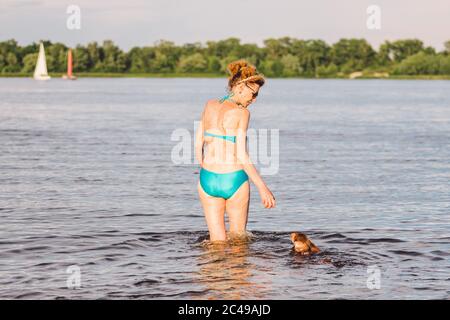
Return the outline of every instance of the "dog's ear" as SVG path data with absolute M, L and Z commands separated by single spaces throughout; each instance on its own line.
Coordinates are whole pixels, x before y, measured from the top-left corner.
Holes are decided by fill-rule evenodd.
M 298 241 L 304 241 L 302 235 L 303 237 L 303 234 L 299 232 L 295 232 L 291 233 L 291 239 L 293 242 Z
M 290 236 L 290 240 L 293 242 L 295 242 L 296 238 L 296 234 L 295 233 L 291 233 Z
M 296 241 L 298 241 L 307 242 L 308 240 L 308 238 L 304 233 L 298 232 L 296 236 Z
M 311 252 L 314 253 L 319 253 L 320 251 L 320 250 L 317 246 L 313 245 L 315 246 L 311 247 Z
M 321 251 L 320 250 L 313 242 L 308 239 L 307 243 L 309 247 L 311 252 L 313 253 L 317 253 Z

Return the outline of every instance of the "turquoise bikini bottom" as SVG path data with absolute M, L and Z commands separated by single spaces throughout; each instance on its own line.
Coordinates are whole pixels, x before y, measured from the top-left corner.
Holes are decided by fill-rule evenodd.
M 228 199 L 234 194 L 245 181 L 248 181 L 248 176 L 243 169 L 236 171 L 228 173 L 218 173 L 214 172 L 201 168 L 200 173 L 200 182 L 201 186 L 205 192 L 209 195 L 214 197 L 218 197 Z

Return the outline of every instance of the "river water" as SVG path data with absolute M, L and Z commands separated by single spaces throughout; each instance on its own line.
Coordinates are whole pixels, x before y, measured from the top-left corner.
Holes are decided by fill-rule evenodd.
M 388 80 L 323 80 L 269 79 L 252 106 L 250 129 L 261 135 L 266 130 L 276 138 L 270 165 L 262 160 L 255 163 L 259 169 L 271 167 L 272 173 L 262 176 L 277 198 L 277 208 L 267 210 L 261 205 L 257 191 L 252 184 L 248 230 L 251 236 L 250 241 L 218 247 L 205 244 L 208 234 L 196 187 L 199 170 L 192 151 L 181 163 L 174 152 L 179 134 L 191 138 L 205 101 L 225 95 L 226 79 L 80 79 L 76 81 L 51 80 L 41 83 L 30 79 L 0 79 L 0 297 L 10 299 L 397 299 L 449 299 L 450 290 L 450 81 Z M 294 254 L 289 238 L 290 231 L 303 231 L 323 250 L 319 255 L 307 257 Z

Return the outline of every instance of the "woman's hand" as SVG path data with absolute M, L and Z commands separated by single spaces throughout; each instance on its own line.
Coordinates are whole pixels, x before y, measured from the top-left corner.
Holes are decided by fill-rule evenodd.
M 265 208 L 271 208 L 275 207 L 275 197 L 267 186 L 264 186 L 259 189 L 259 191 L 262 203 L 263 204 Z

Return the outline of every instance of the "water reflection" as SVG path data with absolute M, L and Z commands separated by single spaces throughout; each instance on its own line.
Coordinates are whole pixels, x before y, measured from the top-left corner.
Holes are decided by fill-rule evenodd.
M 248 299 L 250 296 L 253 299 L 262 299 L 266 297 L 265 293 L 268 288 L 265 283 L 261 283 L 261 280 L 255 278 L 255 272 L 258 267 L 255 263 L 251 262 L 251 250 L 250 246 L 254 239 L 253 235 L 249 232 L 244 235 L 228 233 L 228 237 L 227 241 L 216 241 L 212 242 L 205 240 L 200 244 L 203 249 L 203 253 L 198 256 L 198 266 L 197 281 L 204 285 L 206 296 L 200 297 L 200 299 Z

